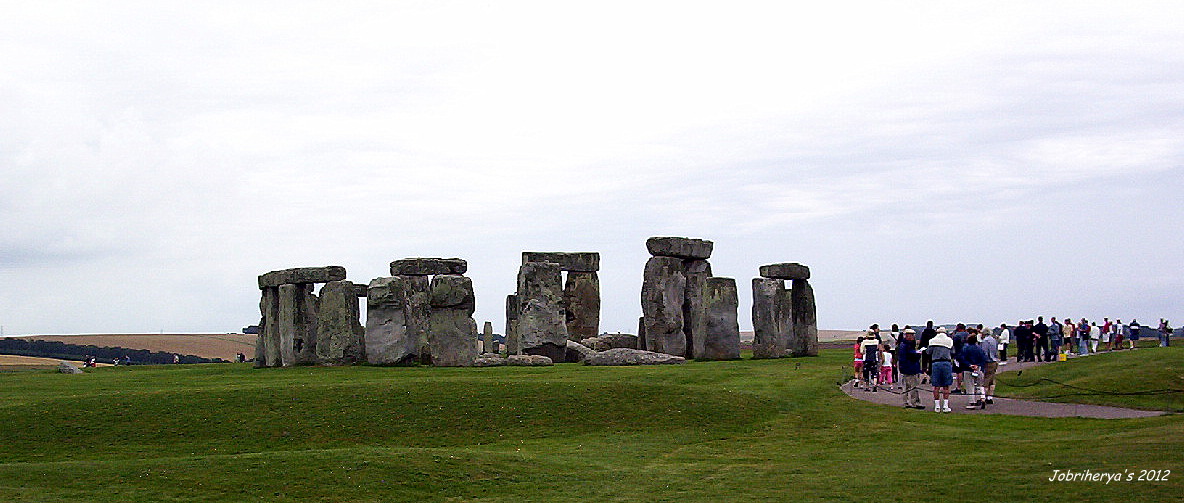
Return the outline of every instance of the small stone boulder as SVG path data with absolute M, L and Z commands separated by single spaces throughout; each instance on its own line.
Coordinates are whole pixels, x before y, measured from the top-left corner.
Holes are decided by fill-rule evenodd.
M 791 280 L 804 280 L 810 278 L 810 271 L 809 267 L 798 263 L 778 263 L 760 266 L 759 271 L 760 276 L 765 278 Z
M 595 351 L 604 351 L 616 348 L 623 348 L 636 349 L 638 344 L 638 337 L 631 334 L 606 334 L 600 336 L 583 339 L 578 343 Z
M 582 361 L 598 353 L 597 352 L 577 342 L 568 340 L 566 344 L 567 354 L 567 362 L 572 363 Z
M 627 348 L 616 348 L 601 352 L 584 360 L 584 364 L 595 366 L 616 366 L 639 365 L 680 364 L 685 363 L 685 358 L 666 354 Z
M 549 366 L 553 365 L 553 360 L 547 356 L 537 355 L 509 355 L 506 359 L 506 365 L 511 366 Z
M 62 360 L 59 364 L 58 369 L 60 373 L 69 374 L 83 374 L 84 372 L 78 367 L 70 363 Z

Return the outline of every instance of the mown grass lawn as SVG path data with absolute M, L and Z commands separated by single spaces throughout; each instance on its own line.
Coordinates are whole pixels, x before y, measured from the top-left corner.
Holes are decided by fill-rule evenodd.
M 846 397 L 834 385 L 849 357 L 848 350 L 831 350 L 819 358 L 765 361 L 693 362 L 681 366 L 609 368 L 565 364 L 547 368 L 440 369 L 432 368 L 305 368 L 257 370 L 233 364 L 100 369 L 78 377 L 37 371 L 0 375 L 0 501 L 28 502 L 79 501 L 788 501 L 1178 501 L 1184 491 L 1184 415 L 1115 421 L 950 415 L 873 405 Z M 1049 483 L 1054 469 L 1114 472 L 1169 469 L 1174 472 L 1166 482 Z
M 1165 348 L 1143 345 L 1139 349 L 1105 352 L 1029 369 L 1018 376 L 1014 373 L 1002 374 L 996 389 L 1002 396 L 1064 402 L 1083 403 L 1154 410 L 1184 412 L 1184 348 L 1179 345 Z

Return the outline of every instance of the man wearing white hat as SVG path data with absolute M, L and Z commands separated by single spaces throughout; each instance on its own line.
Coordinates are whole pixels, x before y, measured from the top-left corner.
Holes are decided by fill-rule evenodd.
M 953 380 L 953 341 L 948 335 L 944 327 L 937 330 L 937 335 L 930 340 L 926 350 L 930 356 L 931 361 L 930 380 L 933 388 L 934 412 L 944 412 L 948 413 L 952 411 L 949 406 L 950 387 Z

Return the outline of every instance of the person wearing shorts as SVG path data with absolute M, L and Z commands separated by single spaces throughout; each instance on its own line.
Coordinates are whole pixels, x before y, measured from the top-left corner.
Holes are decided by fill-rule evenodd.
M 949 406 L 950 387 L 953 381 L 953 340 L 946 333 L 945 328 L 938 330 L 937 335 L 929 341 L 926 351 L 930 356 L 930 379 L 933 390 L 934 406 L 934 411 L 948 413 L 952 411 Z

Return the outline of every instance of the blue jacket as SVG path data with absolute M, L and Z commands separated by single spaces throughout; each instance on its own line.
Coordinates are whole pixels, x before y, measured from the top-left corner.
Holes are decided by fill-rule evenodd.
M 916 341 L 910 341 L 902 338 L 899 342 L 897 347 L 898 371 L 904 375 L 914 375 L 922 373 L 921 362 L 921 353 L 917 350 Z
M 977 365 L 980 369 L 984 368 L 987 362 L 987 358 L 985 353 L 981 347 L 977 344 L 966 344 L 957 356 L 960 362 L 969 370 L 969 365 Z

